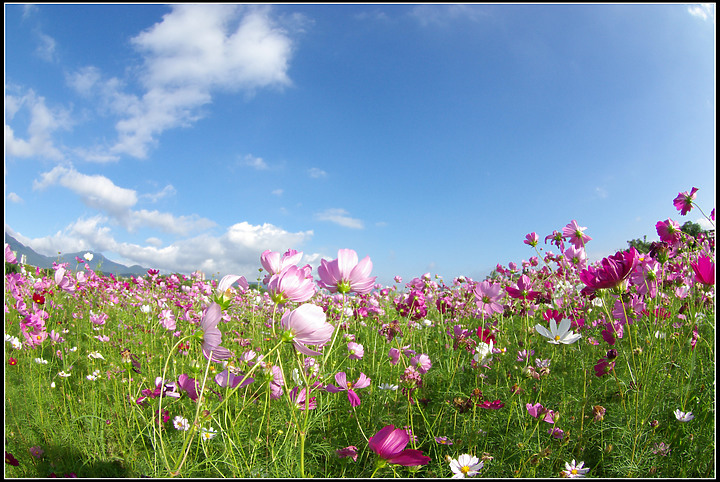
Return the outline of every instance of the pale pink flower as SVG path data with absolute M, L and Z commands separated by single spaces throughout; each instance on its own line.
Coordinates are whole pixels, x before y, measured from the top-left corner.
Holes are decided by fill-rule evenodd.
M 491 283 L 487 281 L 483 281 L 475 286 L 473 292 L 475 296 L 475 301 L 478 308 L 484 315 L 492 316 L 493 313 L 503 313 L 504 308 L 499 302 L 504 295 L 500 283 Z
M 421 354 L 410 359 L 410 363 L 417 368 L 419 373 L 424 374 L 431 368 L 432 364 L 429 356 L 425 354 Z
M 296 349 L 302 353 L 311 356 L 317 356 L 322 354 L 309 349 L 306 345 L 323 345 L 329 341 L 334 330 L 334 326 L 326 322 L 326 315 L 321 307 L 311 304 L 304 304 L 299 307 L 284 314 L 281 319 L 281 327 L 287 331 L 283 334 L 283 338 L 287 341 L 292 341 Z
M 349 358 L 356 360 L 362 359 L 364 355 L 364 346 L 355 342 L 349 342 L 347 346 L 350 353 Z
M 9 244 L 5 243 L 5 261 L 9 264 L 17 264 L 17 259 L 11 248 Z
M 265 276 L 263 283 L 267 284 L 272 276 L 280 273 L 290 266 L 295 265 L 302 259 L 303 252 L 299 252 L 293 249 L 290 249 L 281 256 L 279 252 L 274 252 L 266 249 L 261 255 L 261 263 L 263 267 L 269 274 Z
M 216 362 L 227 359 L 233 356 L 232 352 L 226 348 L 220 346 L 222 339 L 222 334 L 217 326 L 221 319 L 222 315 L 222 311 L 220 305 L 216 303 L 212 303 L 206 310 L 201 320 L 200 325 L 202 332 L 202 350 L 205 357 Z
M 568 238 L 571 243 L 577 248 L 583 247 L 589 241 L 593 239 L 583 232 L 588 228 L 579 226 L 576 220 L 573 220 L 562 229 L 562 233 L 563 237 Z
M 317 284 L 333 293 L 337 292 L 342 294 L 353 292 L 360 294 L 368 294 L 373 288 L 375 283 L 376 277 L 370 277 L 370 273 L 372 269 L 372 263 L 369 256 L 358 262 L 358 257 L 356 252 L 351 249 L 339 249 L 337 258 L 329 262 L 323 259 L 318 269 L 318 273 L 320 280 Z
M 316 290 L 312 277 L 308 278 L 304 269 L 299 268 L 295 265 L 291 265 L 279 273 L 272 275 L 267 284 L 268 293 L 272 301 L 278 304 L 283 304 L 289 301 L 300 302 L 304 302 L 308 300 L 315 294 Z

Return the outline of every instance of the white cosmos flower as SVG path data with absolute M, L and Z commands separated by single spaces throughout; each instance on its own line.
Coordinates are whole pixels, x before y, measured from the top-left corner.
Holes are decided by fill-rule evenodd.
M 450 468 L 453 473 L 452 478 L 459 478 L 472 477 L 478 474 L 483 467 L 483 462 L 476 457 L 468 454 L 462 454 L 455 460 L 451 460 L 450 464 Z
M 563 319 L 558 326 L 555 320 L 551 318 L 550 323 L 550 330 L 544 327 L 539 324 L 535 325 L 536 331 L 541 335 L 547 338 L 549 343 L 556 344 L 571 344 L 580 339 L 582 335 L 576 334 L 570 330 L 571 322 L 569 319 Z
M 678 409 L 677 408 L 674 412 L 674 413 L 678 421 L 685 422 L 691 421 L 691 420 L 695 418 L 692 412 L 686 412 L 688 413 L 683 412 Z
M 493 347 L 494 343 L 490 339 L 490 343 L 480 342 L 477 347 L 475 355 L 473 359 L 477 364 L 481 365 L 489 361 L 493 352 Z
M 94 255 L 92 253 L 88 252 L 89 253 L 85 253 L 84 256 L 83 256 L 86 261 L 91 261 L 93 259 Z

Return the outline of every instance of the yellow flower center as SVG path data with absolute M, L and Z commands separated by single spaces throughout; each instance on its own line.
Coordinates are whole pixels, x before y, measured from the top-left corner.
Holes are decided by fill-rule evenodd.
M 576 475 L 578 474 L 578 470 L 575 468 L 574 467 L 571 471 L 571 474 Z
M 470 467 L 466 465 L 462 467 L 461 466 L 460 471 L 465 475 L 467 475 L 470 470 Z
M 561 337 L 558 335 L 557 335 L 554 337 L 555 341 L 558 341 Z

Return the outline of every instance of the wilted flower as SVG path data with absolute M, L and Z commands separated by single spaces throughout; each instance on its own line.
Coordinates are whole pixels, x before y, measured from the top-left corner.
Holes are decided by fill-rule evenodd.
M 605 408 L 599 405 L 595 405 L 594 407 L 593 405 L 593 420 L 596 421 L 600 421 L 604 419 L 604 416 L 606 412 Z
M 652 449 L 653 454 L 664 456 L 666 456 L 670 453 L 671 449 L 669 445 L 670 444 L 666 444 L 663 442 L 659 442 L 661 443 L 655 443 L 653 450 Z

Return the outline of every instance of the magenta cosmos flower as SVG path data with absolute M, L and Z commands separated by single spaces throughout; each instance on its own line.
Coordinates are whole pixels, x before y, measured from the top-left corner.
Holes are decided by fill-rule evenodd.
M 626 251 L 618 251 L 615 255 L 602 259 L 600 267 L 591 266 L 584 270 L 580 274 L 580 278 L 587 288 L 582 290 L 587 294 L 598 289 L 613 288 L 618 286 L 629 277 L 637 261 L 637 252 L 634 247 Z
M 267 284 L 268 293 L 272 301 L 277 304 L 283 304 L 289 301 L 300 302 L 304 302 L 308 300 L 315 294 L 316 290 L 312 277 L 304 268 L 299 268 L 292 264 L 279 273 L 272 275 Z
M 699 282 L 706 285 L 715 285 L 715 279 L 714 264 L 708 256 L 700 256 L 696 262 L 691 262 L 690 264 L 695 274 L 695 281 Z
M 519 299 L 534 300 L 540 295 L 540 293 L 532 290 L 533 287 L 530 278 L 526 275 L 523 274 L 518 281 L 516 285 L 506 287 L 507 293 L 513 298 Z
M 674 199 L 673 203 L 676 208 L 680 213 L 682 215 L 686 215 L 692 208 L 693 201 L 696 197 L 696 193 L 698 190 L 698 188 L 693 187 L 690 193 L 686 192 L 688 191 L 678 193 L 678 196 Z
M 304 304 L 299 307 L 291 311 L 287 312 L 282 316 L 281 323 L 282 328 L 287 331 L 283 334 L 283 339 L 294 344 L 295 348 L 302 353 L 311 356 L 317 356 L 322 354 L 309 349 L 306 345 L 323 345 L 329 341 L 333 333 L 334 327 L 326 321 L 326 315 L 321 307 L 311 304 Z
M 656 225 L 656 231 L 660 237 L 661 241 L 665 242 L 671 245 L 677 244 L 681 239 L 681 233 L 682 233 L 680 225 L 675 221 L 671 219 L 667 219 L 666 221 L 659 221 Z
M 339 249 L 337 258 L 329 262 L 323 259 L 318 269 L 318 274 L 320 278 L 318 284 L 333 293 L 337 292 L 342 294 L 353 292 L 360 294 L 366 294 L 371 291 L 375 283 L 376 277 L 370 277 L 370 273 L 372 269 L 372 263 L 369 256 L 358 262 L 358 257 L 356 252 L 351 249 Z
M 332 393 L 338 393 L 342 391 L 347 391 L 348 400 L 349 400 L 352 407 L 360 406 L 360 400 L 354 389 L 366 388 L 371 385 L 371 380 L 362 372 L 356 382 L 351 382 L 347 381 L 347 377 L 345 372 L 340 372 L 335 375 L 335 380 L 339 386 L 337 387 L 331 384 L 327 385 L 326 390 Z
M 533 232 L 526 235 L 526 240 L 525 238 L 524 243 L 529 245 L 532 247 L 538 246 L 537 245 L 539 241 L 539 236 L 534 232 Z
M 406 466 L 412 466 L 425 465 L 430 462 L 430 457 L 423 455 L 422 451 L 413 449 L 405 449 L 410 440 L 409 434 L 404 429 L 397 429 L 392 425 L 387 425 L 370 438 L 368 442 L 370 449 L 374 452 L 382 459 L 388 463 Z
M 205 312 L 201 320 L 200 325 L 202 332 L 202 349 L 203 353 L 206 358 L 216 362 L 227 359 L 233 356 L 232 352 L 226 348 L 220 346 L 222 339 L 222 334 L 217 326 L 222 316 L 222 311 L 220 305 L 216 303 L 212 303 Z
M 575 219 L 573 220 L 562 229 L 562 233 L 563 237 L 568 238 L 571 243 L 577 248 L 583 247 L 589 241 L 593 239 L 587 235 L 585 235 L 583 231 L 587 229 L 586 227 L 580 227 Z

